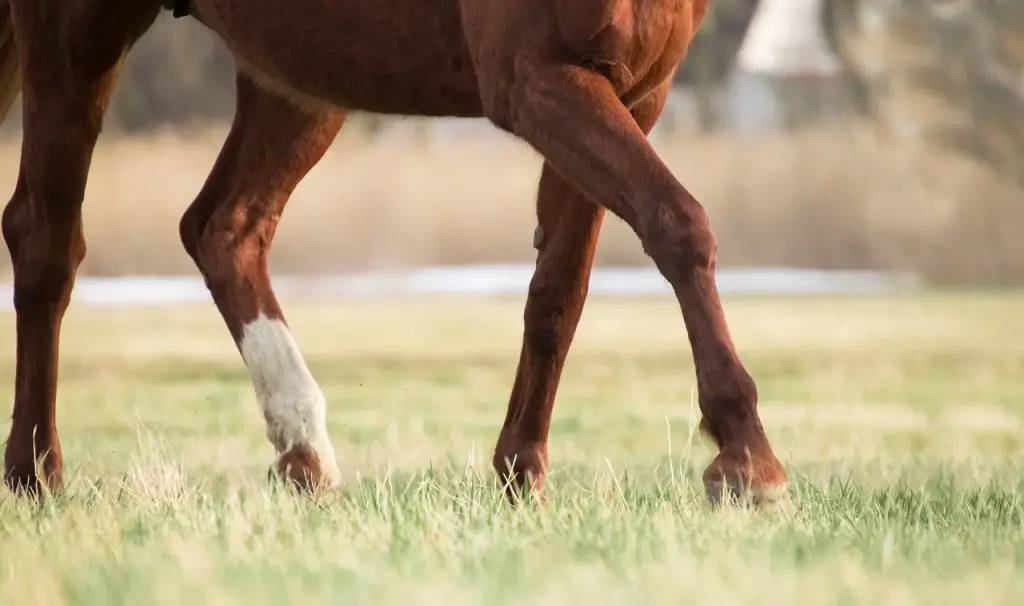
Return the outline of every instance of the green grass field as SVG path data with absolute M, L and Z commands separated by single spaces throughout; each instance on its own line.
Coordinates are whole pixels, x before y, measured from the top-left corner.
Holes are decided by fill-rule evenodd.
M 741 354 L 760 385 L 762 420 L 792 478 L 795 512 L 713 511 L 705 504 L 698 477 L 712 453 L 696 432 L 695 380 L 683 324 L 672 300 L 590 300 L 564 375 L 551 436 L 552 471 L 546 507 L 506 508 L 494 483 L 489 457 L 504 411 L 520 344 L 522 301 L 434 299 L 394 303 L 367 301 L 321 306 L 286 302 L 294 332 L 330 402 L 330 426 L 347 484 L 341 491 L 313 501 L 271 488 L 264 479 L 272 454 L 245 370 L 212 304 L 170 309 L 125 310 L 72 308 L 65 322 L 59 420 L 66 460 L 67 494 L 37 506 L 0 494 L 0 605 L 164 604 L 412 604 L 428 606 L 523 604 L 992 605 L 1024 602 L 1024 294 L 937 295 L 834 299 L 728 299 L 727 309 Z M 12 401 L 13 314 L 2 321 L 2 400 Z

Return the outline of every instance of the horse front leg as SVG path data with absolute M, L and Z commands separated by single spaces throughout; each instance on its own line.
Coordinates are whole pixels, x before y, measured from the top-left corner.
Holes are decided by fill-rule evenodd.
M 134 41 L 154 20 L 160 5 L 134 0 L 96 0 L 75 2 L 71 7 L 63 0 L 11 0 L 10 13 L 23 90 L 23 140 L 20 169 L 15 190 L 2 215 L 2 231 L 13 261 L 17 340 L 14 403 L 11 428 L 4 455 L 4 480 L 12 490 L 36 492 L 44 486 L 52 490 L 62 487 L 62 454 L 56 426 L 59 333 L 79 265 L 86 252 L 81 210 L 91 158 L 122 57 Z
M 524 314 L 524 331 L 521 355 L 504 423 L 494 452 L 493 463 L 511 500 L 523 490 L 539 491 L 548 465 L 547 444 L 549 427 L 562 370 L 584 306 L 604 210 L 562 179 L 549 165 L 545 164 L 540 180 L 537 199 L 538 225 L 534 242 L 538 252 L 536 268 L 529 287 Z
M 278 222 L 292 191 L 329 148 L 343 123 L 346 112 L 332 109 L 302 110 L 289 101 L 257 87 L 246 75 L 237 75 L 237 110 L 230 133 L 204 186 L 179 223 L 182 242 L 199 269 L 250 374 L 266 424 L 267 435 L 278 455 L 271 472 L 306 490 L 335 487 L 341 479 L 327 431 L 325 399 L 290 332 L 272 287 L 268 269 L 268 257 Z
M 588 294 L 590 275 L 605 209 L 565 181 L 547 162 L 543 168 L 537 202 L 538 228 L 534 242 L 538 250 L 537 265 L 529 288 L 524 317 L 524 337 L 521 355 L 505 421 L 495 450 L 493 462 L 510 498 L 526 489 L 533 493 L 541 488 L 548 464 L 547 445 L 550 423 L 562 370 Z M 665 86 L 632 109 L 631 113 L 644 133 L 649 134 L 664 107 L 669 89 Z

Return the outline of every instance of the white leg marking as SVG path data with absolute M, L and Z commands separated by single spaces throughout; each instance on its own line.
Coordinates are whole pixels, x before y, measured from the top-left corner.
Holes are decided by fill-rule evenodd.
M 250 374 L 267 426 L 267 437 L 281 456 L 297 445 L 308 445 L 318 454 L 329 483 L 336 484 L 340 476 L 336 463 L 335 453 L 327 432 L 325 398 L 311 374 L 295 341 L 286 325 L 281 321 L 268 318 L 261 313 L 257 318 L 243 327 L 240 349 L 243 360 Z

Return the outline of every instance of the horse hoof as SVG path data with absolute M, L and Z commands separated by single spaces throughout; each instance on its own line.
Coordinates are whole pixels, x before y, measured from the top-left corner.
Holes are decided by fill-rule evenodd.
M 748 482 L 736 477 L 729 478 L 706 479 L 704 483 L 706 496 L 710 504 L 716 508 L 727 504 L 735 506 L 750 506 L 762 509 L 775 509 L 784 510 L 789 508 L 791 504 L 787 483 L 768 485 L 752 485 Z
M 727 448 L 721 451 L 704 472 L 703 479 L 707 499 L 714 507 L 728 504 L 763 508 L 785 508 L 790 500 L 786 473 L 776 458 L 770 454 L 752 457 L 747 449 Z M 742 450 L 743 456 L 737 455 Z
M 547 465 L 547 456 L 546 445 L 542 444 L 510 445 L 500 442 L 496 449 L 492 461 L 507 500 L 513 505 L 526 501 L 531 501 L 543 504 L 545 500 L 543 496 L 543 488 Z
M 31 459 L 23 463 L 6 460 L 4 467 L 4 482 L 10 491 L 18 496 L 38 497 L 48 492 L 52 494 L 63 490 L 62 469 L 60 463 L 51 457 L 46 457 L 38 466 L 33 464 Z M 41 479 L 40 473 L 44 474 Z
M 336 489 L 340 484 L 340 473 L 333 461 L 326 461 L 320 457 L 316 451 L 308 445 L 296 445 L 278 458 L 267 474 L 270 478 L 282 481 L 302 492 L 313 493 Z

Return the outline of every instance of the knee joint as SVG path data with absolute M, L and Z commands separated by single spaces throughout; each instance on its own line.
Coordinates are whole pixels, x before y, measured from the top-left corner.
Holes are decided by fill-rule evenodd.
M 741 433 L 751 423 L 757 421 L 756 409 L 758 397 L 757 384 L 748 372 L 740 365 L 732 365 L 717 376 L 715 382 L 708 381 L 704 390 L 700 395 L 699 406 L 704 417 L 702 421 L 702 430 L 711 437 L 718 445 L 722 446 Z
M 20 310 L 59 302 L 67 296 L 76 271 L 86 254 L 86 247 L 79 218 L 75 216 L 62 217 L 47 222 L 30 220 L 23 210 L 20 199 L 16 197 L 5 208 L 2 215 L 2 231 L 12 258 L 15 285 L 14 300 L 15 309 Z
M 216 214 L 205 221 L 201 221 L 197 214 L 186 213 L 180 225 L 182 242 L 204 277 L 209 288 L 213 290 L 222 285 L 234 285 L 240 276 L 244 276 L 260 271 L 260 267 L 265 263 L 270 241 L 264 224 L 252 225 L 238 225 L 232 220 L 225 220 Z
M 241 272 L 240 265 L 242 261 L 238 254 L 238 248 L 232 233 L 207 227 L 198 238 L 195 247 L 195 258 L 197 266 L 205 278 L 208 287 L 212 289 L 221 284 L 234 281 Z
M 179 223 L 179 236 L 186 253 L 190 256 L 197 265 L 199 265 L 199 247 L 205 222 L 200 215 L 200 207 L 194 203 L 184 213 Z
M 23 173 L 19 173 L 14 193 L 4 208 L 0 220 L 0 224 L 5 241 L 12 257 L 12 261 L 16 263 L 16 259 L 22 234 L 20 233 L 25 229 L 26 217 L 25 209 L 29 201 L 29 196 Z
M 686 271 L 712 268 L 716 262 L 717 243 L 705 211 L 698 203 L 694 203 L 659 207 L 641 217 L 640 226 L 640 234 L 645 252 L 651 257 L 660 268 L 667 269 L 671 266 Z

